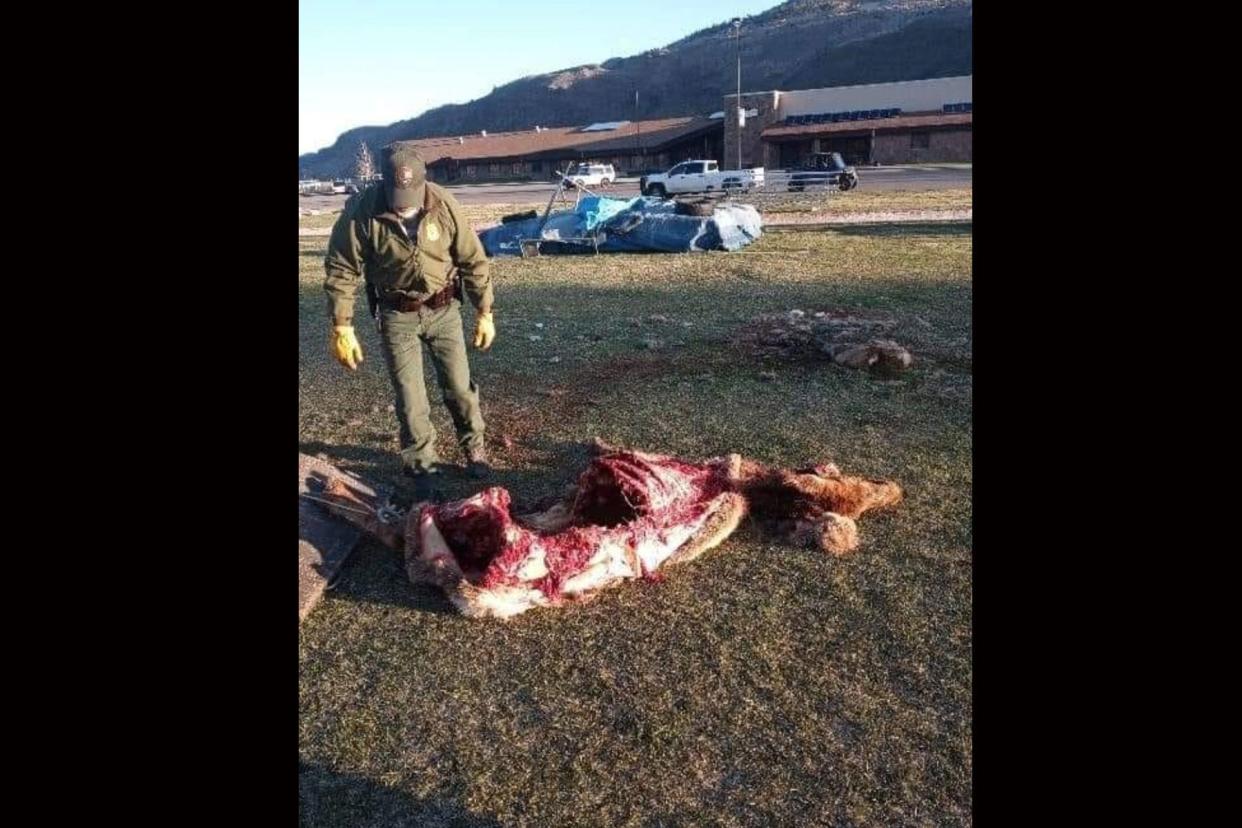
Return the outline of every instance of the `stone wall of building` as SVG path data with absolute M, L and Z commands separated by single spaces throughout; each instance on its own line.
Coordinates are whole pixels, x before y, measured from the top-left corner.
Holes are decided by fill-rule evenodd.
M 762 130 L 783 118 L 779 110 L 780 92 L 770 91 L 755 93 L 742 93 L 742 106 L 748 110 L 757 110 L 757 115 L 747 117 L 745 126 L 740 130 L 742 146 L 741 168 L 771 165 L 770 157 L 778 157 L 761 137 Z M 726 95 L 724 99 L 724 131 L 723 158 L 717 159 L 722 169 L 734 169 L 738 167 L 738 146 L 739 132 L 736 110 L 737 95 Z
M 874 160 L 881 164 L 972 162 L 972 129 L 948 129 L 943 130 L 907 131 L 891 133 L 880 133 L 875 136 Z

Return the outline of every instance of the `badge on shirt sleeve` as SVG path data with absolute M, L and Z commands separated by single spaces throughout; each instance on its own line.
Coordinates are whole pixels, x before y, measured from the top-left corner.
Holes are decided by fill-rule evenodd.
M 426 238 L 432 242 L 437 241 L 440 236 L 440 232 L 438 226 L 435 222 L 428 222 L 426 229 Z

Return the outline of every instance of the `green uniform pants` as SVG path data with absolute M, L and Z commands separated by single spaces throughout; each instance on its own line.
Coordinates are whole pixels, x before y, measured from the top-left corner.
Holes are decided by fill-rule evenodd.
M 460 446 L 466 451 L 483 446 L 485 424 L 481 414 L 478 388 L 471 379 L 467 357 L 460 302 L 454 299 L 450 304 L 438 310 L 424 309 L 408 313 L 385 309 L 381 311 L 381 337 L 383 354 L 394 388 L 402 459 L 406 466 L 417 472 L 429 471 L 438 460 L 435 448 L 436 432 L 430 419 L 430 408 L 424 380 L 422 345 L 426 343 L 445 404 L 450 412 Z

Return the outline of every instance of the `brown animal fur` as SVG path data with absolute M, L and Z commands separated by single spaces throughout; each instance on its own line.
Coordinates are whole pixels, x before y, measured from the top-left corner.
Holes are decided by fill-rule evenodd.
M 828 464 L 793 471 L 767 467 L 751 461 L 743 461 L 736 486 L 748 501 L 752 516 L 765 529 L 801 545 L 817 546 L 827 553 L 838 555 L 852 551 L 858 544 L 856 521 L 867 510 L 893 505 L 901 501 L 904 493 L 895 482 L 842 475 L 836 465 Z

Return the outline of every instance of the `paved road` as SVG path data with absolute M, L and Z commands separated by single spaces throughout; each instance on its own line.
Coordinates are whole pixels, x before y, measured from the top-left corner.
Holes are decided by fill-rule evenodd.
M 972 165 L 927 165 L 917 166 L 859 168 L 859 190 L 885 191 L 898 190 L 928 190 L 970 187 L 972 183 Z M 481 204 L 546 202 L 553 192 L 553 184 L 546 182 L 521 182 L 453 186 L 448 188 L 462 204 Z M 340 209 L 347 196 L 320 196 L 299 197 L 299 207 L 305 210 L 336 211 Z M 638 195 L 637 179 L 623 178 L 605 192 L 610 195 L 629 198 Z
M 972 165 L 929 165 L 925 166 L 859 168 L 859 189 L 880 191 L 889 190 L 928 190 L 966 188 L 972 186 Z

